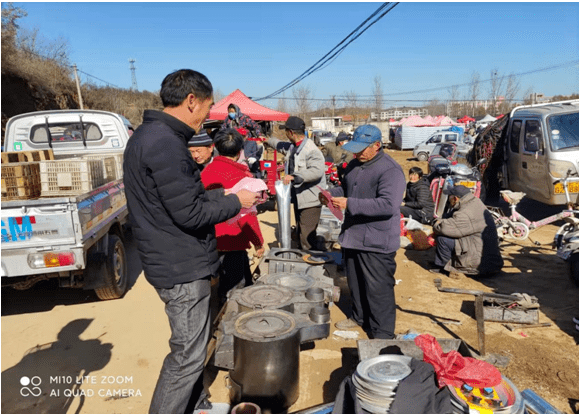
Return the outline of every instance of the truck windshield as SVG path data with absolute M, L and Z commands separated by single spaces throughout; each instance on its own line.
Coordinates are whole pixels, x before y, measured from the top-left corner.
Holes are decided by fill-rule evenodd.
M 569 114 L 565 114 L 555 115 L 548 118 L 548 127 L 551 145 L 552 150 L 556 151 L 565 149 L 578 148 L 579 146 L 579 113 L 573 113 Z

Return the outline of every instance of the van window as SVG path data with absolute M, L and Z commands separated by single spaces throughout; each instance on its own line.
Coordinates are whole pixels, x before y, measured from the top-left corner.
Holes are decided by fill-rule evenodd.
M 569 114 L 561 114 L 552 116 L 548 118 L 548 125 L 551 148 L 555 150 L 578 148 L 579 146 L 579 113 L 573 113 Z
M 510 139 L 510 148 L 511 152 L 515 153 L 519 153 L 519 142 L 522 125 L 522 121 L 520 120 L 514 120 L 511 128 Z
M 527 120 L 525 124 L 525 129 L 524 150 L 528 152 L 542 152 L 543 148 L 543 139 L 542 134 L 541 125 L 539 120 Z
M 432 143 L 440 143 L 442 139 L 442 135 L 440 134 L 439 134 L 432 137 L 429 142 Z
M 48 132 L 46 124 L 37 125 L 32 127 L 30 133 L 30 140 L 34 143 L 48 143 L 48 134 L 49 132 L 53 142 L 65 142 L 78 141 L 82 142 L 83 138 L 82 130 L 84 127 L 85 137 L 85 141 L 95 141 L 99 140 L 104 136 L 96 123 L 83 123 L 82 128 L 80 123 L 74 122 L 72 123 L 48 123 Z
M 445 142 L 456 142 L 456 135 L 454 134 L 446 134 L 445 137 Z

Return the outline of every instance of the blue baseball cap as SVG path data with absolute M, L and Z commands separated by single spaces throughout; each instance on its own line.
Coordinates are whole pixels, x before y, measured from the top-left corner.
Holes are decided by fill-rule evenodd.
M 382 137 L 381 132 L 376 126 L 370 125 L 364 125 L 357 128 L 353 134 L 353 138 L 349 142 L 342 146 L 342 149 L 346 150 L 353 153 L 358 153 L 362 151 L 369 146 L 374 143 L 381 140 Z

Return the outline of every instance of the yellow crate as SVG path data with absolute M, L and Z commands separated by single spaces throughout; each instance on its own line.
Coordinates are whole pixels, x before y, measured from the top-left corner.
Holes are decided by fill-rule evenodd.
M 47 160 L 54 160 L 54 154 L 52 148 L 47 150 L 30 151 L 8 152 L 1 152 L 1 163 L 29 162 Z
M 105 178 L 103 172 L 103 163 L 99 160 L 90 160 L 79 158 L 73 159 L 66 159 L 51 161 L 40 161 L 41 191 L 41 196 L 72 196 L 85 193 L 97 188 L 105 183 Z
M 1 196 L 3 200 L 28 199 L 36 198 L 40 196 L 40 167 L 38 162 L 23 162 L 19 163 L 4 163 L 1 167 Z

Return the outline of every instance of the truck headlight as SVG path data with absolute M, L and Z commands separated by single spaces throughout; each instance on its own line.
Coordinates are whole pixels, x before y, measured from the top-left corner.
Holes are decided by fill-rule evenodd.
M 565 178 L 570 170 L 569 176 L 570 175 L 576 176 L 577 170 L 574 164 L 570 162 L 566 161 L 550 161 L 549 166 L 549 172 L 551 176 L 558 179 Z
M 37 253 L 28 255 L 28 263 L 31 268 L 35 269 L 51 267 L 58 267 L 70 265 L 75 265 L 75 256 L 73 252 L 49 252 L 47 253 Z

